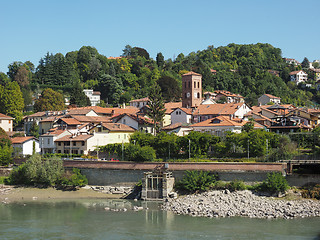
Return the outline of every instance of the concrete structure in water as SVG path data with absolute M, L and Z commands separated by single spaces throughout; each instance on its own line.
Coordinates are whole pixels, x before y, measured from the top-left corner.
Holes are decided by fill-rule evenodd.
M 174 183 L 174 178 L 171 172 L 163 171 L 165 172 L 159 171 L 155 171 L 151 172 L 145 172 L 142 181 L 142 186 L 141 199 L 144 200 L 155 200 L 164 199 L 170 196 L 168 195 L 173 191 Z

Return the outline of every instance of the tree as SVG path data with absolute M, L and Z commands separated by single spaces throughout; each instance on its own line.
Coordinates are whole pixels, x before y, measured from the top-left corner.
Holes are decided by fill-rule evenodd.
M 154 126 L 156 130 L 156 132 L 158 132 L 160 127 L 160 123 L 161 125 L 165 114 L 164 102 L 162 97 L 161 90 L 160 86 L 157 83 L 151 90 L 150 94 L 149 95 L 148 112 L 148 116 L 154 121 Z
M 8 164 L 12 162 L 12 148 L 11 144 L 12 144 L 10 139 L 4 130 L 0 127 L 0 166 L 8 165 Z
M 33 137 L 39 138 L 39 127 L 37 123 L 35 122 L 34 121 L 29 131 L 29 135 L 31 136 L 35 136 Z
M 78 107 L 91 106 L 91 104 L 90 100 L 83 91 L 82 86 L 81 88 L 80 83 L 79 83 L 71 90 L 70 97 L 70 104 L 73 104 L 77 106 Z
M 29 72 L 26 68 L 25 66 L 21 66 L 17 71 L 14 77 L 14 80 L 20 85 L 18 86 L 25 87 L 28 85 L 29 85 Z
M 110 76 L 110 75 L 105 74 L 101 76 L 99 83 L 99 88 L 101 92 L 102 99 L 106 99 L 107 104 L 119 104 L 121 94 L 123 89 L 121 79 Z
M 302 62 L 301 64 L 302 68 L 309 68 L 310 64 L 309 60 L 307 60 L 309 59 L 305 57 Z
M 159 68 L 162 68 L 164 64 L 165 63 L 163 54 L 161 52 L 157 53 L 156 60 L 156 61 Z
M 42 93 L 40 97 L 35 103 L 34 107 L 35 111 L 60 111 L 64 109 L 65 108 L 64 99 L 63 95 L 60 93 L 55 91 L 50 88 L 46 88 Z
M 10 116 L 14 117 L 16 122 L 20 122 L 22 119 L 22 112 L 24 108 L 24 102 L 21 90 L 17 82 L 10 82 L 3 87 L 1 88 L 0 86 L 0 101 L 1 103 L 0 108 L 0 112 Z
M 167 102 L 175 101 L 179 101 L 181 98 L 181 92 L 180 85 L 176 79 L 172 77 L 168 76 L 163 76 L 157 81 L 161 89 L 163 96 Z

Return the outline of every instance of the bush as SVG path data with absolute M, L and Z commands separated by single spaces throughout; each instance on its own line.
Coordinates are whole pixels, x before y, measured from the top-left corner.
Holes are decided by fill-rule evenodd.
M 30 157 L 27 162 L 21 165 L 17 168 L 12 171 L 8 179 L 7 184 L 21 184 L 30 185 L 41 184 L 49 186 L 49 185 L 53 185 L 58 182 L 62 175 L 64 171 L 63 164 L 60 158 L 53 157 L 42 161 L 40 154 L 35 154 Z
M 207 190 L 211 187 L 213 186 L 217 179 L 217 176 L 207 171 L 186 171 L 186 173 L 183 177 L 181 181 L 176 184 L 176 188 L 180 190 L 183 190 L 187 192 L 202 192 Z
M 156 158 L 156 154 L 154 149 L 152 147 L 146 146 L 140 147 L 142 146 L 130 144 L 126 146 L 125 151 L 125 159 L 129 161 L 142 162 L 148 161 L 152 161 Z
M 316 185 L 305 187 L 307 188 L 302 189 L 302 192 L 301 190 L 302 197 L 307 198 L 314 198 L 320 200 L 320 184 L 316 184 Z
M 242 180 L 238 180 L 236 179 L 226 184 L 226 188 L 230 190 L 231 191 L 237 191 L 246 190 L 247 188 L 247 187 Z
M 71 174 L 65 173 L 60 181 L 59 181 L 62 186 L 74 186 L 72 187 L 80 186 L 80 187 L 84 186 L 88 184 L 88 180 L 87 180 L 86 176 L 82 175 L 79 169 L 75 168 L 73 168 L 72 173 L 74 174 Z
M 288 190 L 289 186 L 284 176 L 279 172 L 274 172 L 272 173 L 267 175 L 267 179 L 261 185 L 261 190 L 266 191 L 273 193 L 286 192 L 284 191 Z

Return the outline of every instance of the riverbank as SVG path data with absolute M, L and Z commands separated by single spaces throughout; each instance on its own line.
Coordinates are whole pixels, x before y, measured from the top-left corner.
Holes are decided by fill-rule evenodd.
M 108 194 L 92 190 L 91 188 L 81 188 L 74 191 L 68 191 L 58 190 L 52 187 L 46 188 L 22 187 L 8 186 L 2 184 L 0 187 L 0 202 L 5 203 L 15 202 L 20 201 L 34 201 L 39 200 L 62 199 L 114 199 L 121 198 L 124 194 Z
M 219 191 L 211 191 L 200 194 L 188 195 L 180 197 L 176 199 L 169 199 L 164 202 L 162 209 L 167 211 L 171 211 L 177 214 L 184 215 L 188 215 L 196 217 L 235 217 L 237 216 L 253 218 L 281 218 L 286 219 L 312 217 L 320 217 L 320 201 L 316 200 L 305 199 L 288 201 L 277 198 L 261 196 L 256 195 L 250 191 L 247 190 L 243 191 L 230 192 L 229 190 L 223 190 Z

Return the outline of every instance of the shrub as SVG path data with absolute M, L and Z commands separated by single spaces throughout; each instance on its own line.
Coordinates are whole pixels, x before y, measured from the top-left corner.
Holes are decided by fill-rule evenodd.
M 314 198 L 320 200 L 320 184 L 316 184 L 316 185 L 306 187 L 305 189 L 302 189 L 301 193 L 302 197 L 307 198 Z
M 289 187 L 289 186 L 284 176 L 279 172 L 274 172 L 272 173 L 267 175 L 267 179 L 261 185 L 261 190 L 267 191 L 273 193 L 285 192 Z
M 75 168 L 73 168 L 72 173 L 74 174 L 71 174 L 65 173 L 60 181 L 59 181 L 62 186 L 68 186 L 72 185 L 73 187 L 80 186 L 80 187 L 84 186 L 88 184 L 88 181 L 85 175 L 82 175 L 79 169 Z
M 217 176 L 207 171 L 186 171 L 186 173 L 183 177 L 181 181 L 176 184 L 176 188 L 180 190 L 183 190 L 189 192 L 200 192 L 208 190 L 214 184 L 217 179 Z
M 36 154 L 30 157 L 27 162 L 21 165 L 17 168 L 12 171 L 7 181 L 8 184 L 19 184 L 32 185 L 39 184 L 50 185 L 54 185 L 61 177 L 64 171 L 63 164 L 59 158 L 53 157 L 46 160 L 42 160 L 40 155 Z
M 238 180 L 236 179 L 226 184 L 226 188 L 230 190 L 231 191 L 237 191 L 246 190 L 247 188 L 243 181 L 242 180 Z
M 126 146 L 125 153 L 125 159 L 129 161 L 143 162 L 148 161 L 153 161 L 156 157 L 155 151 L 152 147 L 146 146 L 140 147 L 142 146 L 130 144 Z

